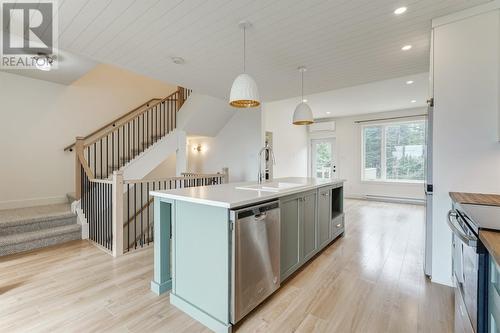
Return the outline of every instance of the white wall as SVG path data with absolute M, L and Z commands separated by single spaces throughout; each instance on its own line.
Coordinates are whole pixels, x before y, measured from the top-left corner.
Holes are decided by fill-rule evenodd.
M 178 113 L 177 120 L 177 128 L 185 131 L 188 135 L 193 136 L 215 137 L 235 114 L 235 109 L 225 100 L 206 95 L 196 93 L 192 93 L 183 105 Z
M 362 198 L 367 195 L 371 195 L 400 198 L 422 200 L 424 199 L 424 187 L 422 183 L 401 183 L 361 181 L 361 157 L 362 153 L 361 130 L 361 124 L 354 123 L 356 121 L 371 120 L 375 119 L 426 114 L 426 108 L 411 109 L 347 117 L 335 118 L 335 133 L 332 134 L 336 137 L 335 148 L 337 172 L 337 177 L 343 179 L 347 180 L 344 187 L 346 197 Z
M 273 133 L 273 149 L 275 154 L 276 164 L 273 169 L 274 173 L 274 177 L 307 177 L 307 160 L 308 152 L 307 147 L 308 143 L 307 126 L 298 126 L 292 124 L 293 113 L 297 104 L 300 99 L 290 99 L 263 104 L 263 115 L 264 129 Z
M 448 191 L 456 191 L 490 193 L 500 193 L 500 144 L 497 140 L 499 109 L 499 64 L 500 60 L 499 45 L 500 36 L 499 9 L 457 21 L 456 15 L 451 23 L 438 26 L 434 30 L 434 97 L 435 101 L 434 142 L 434 153 L 433 240 L 432 281 L 451 285 L 451 233 L 445 221 L 447 212 L 451 206 Z
M 234 109 L 235 114 L 215 137 L 200 137 L 190 138 L 187 150 L 188 154 L 188 170 L 192 172 L 213 173 L 221 171 L 223 167 L 229 167 L 230 182 L 256 180 L 258 171 L 258 161 L 257 156 L 262 144 L 262 136 L 261 113 L 260 109 Z M 201 153 L 192 149 L 199 144 L 203 147 Z
M 177 88 L 109 65 L 99 65 L 80 79 L 67 86 L 7 73 L 0 72 L 0 153 L 0 209 L 4 208 L 63 202 L 67 193 L 74 191 L 74 153 L 63 152 L 63 148 L 74 141 L 76 136 L 86 135 L 108 122 L 138 106 L 152 98 L 166 96 Z
M 169 170 L 164 169 L 166 167 L 165 162 L 170 156 L 175 155 L 175 166 L 176 174 L 179 175 L 183 172 L 185 172 L 187 167 L 187 155 L 186 153 L 187 137 L 185 132 L 176 128 L 175 130 L 164 136 L 149 147 L 136 158 L 131 161 L 122 168 L 123 172 L 123 178 L 126 180 L 133 180 L 142 179 L 151 173 L 157 176 L 164 178 L 168 177 Z M 166 173 L 160 176 L 162 170 L 166 172 Z
M 143 178 L 151 180 L 166 178 L 175 177 L 177 173 L 176 162 L 176 154 L 172 154 L 153 170 L 148 174 Z

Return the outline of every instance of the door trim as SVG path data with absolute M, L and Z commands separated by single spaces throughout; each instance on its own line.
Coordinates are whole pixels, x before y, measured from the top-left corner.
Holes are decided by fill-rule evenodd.
M 338 164 L 336 160 L 337 144 L 336 135 L 326 135 L 310 136 L 308 139 L 308 150 L 307 173 L 308 177 L 314 177 L 313 172 L 313 147 L 314 141 L 332 141 L 332 158 L 336 167 L 336 173 L 338 173 Z M 334 179 L 337 177 L 333 177 Z

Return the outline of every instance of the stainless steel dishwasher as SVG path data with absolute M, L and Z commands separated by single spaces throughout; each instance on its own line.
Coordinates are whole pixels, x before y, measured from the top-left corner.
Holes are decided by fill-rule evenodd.
M 280 287 L 280 213 L 278 201 L 266 203 L 238 210 L 231 211 L 232 234 L 231 305 L 231 323 L 236 323 L 276 290 Z

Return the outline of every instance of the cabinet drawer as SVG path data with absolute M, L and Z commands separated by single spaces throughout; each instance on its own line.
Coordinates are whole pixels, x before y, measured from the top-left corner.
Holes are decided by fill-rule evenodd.
M 339 215 L 333 218 L 332 221 L 332 238 L 336 238 L 339 235 L 344 232 L 345 227 L 345 223 L 344 214 L 339 214 Z

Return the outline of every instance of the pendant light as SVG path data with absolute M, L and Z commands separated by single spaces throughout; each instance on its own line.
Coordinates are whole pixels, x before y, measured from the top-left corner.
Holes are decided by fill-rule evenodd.
M 239 26 L 243 31 L 244 46 L 243 49 L 243 74 L 238 75 L 234 81 L 231 88 L 229 104 L 234 107 L 239 108 L 245 108 L 258 107 L 260 104 L 259 95 L 256 83 L 251 76 L 245 73 L 246 69 L 246 29 L 251 27 L 251 23 L 247 21 L 240 21 Z
M 296 107 L 293 116 L 293 125 L 308 125 L 314 122 L 311 108 L 309 107 L 304 98 L 304 73 L 307 69 L 302 66 L 297 69 L 301 72 L 301 101 Z

